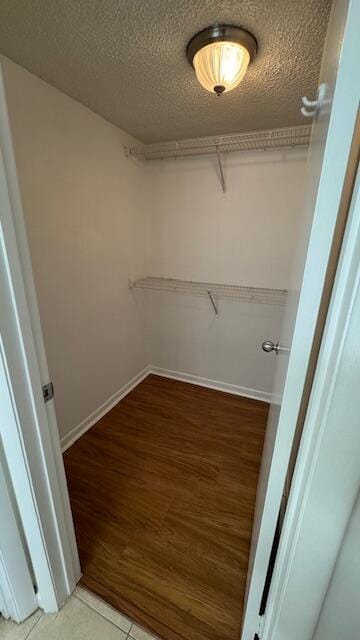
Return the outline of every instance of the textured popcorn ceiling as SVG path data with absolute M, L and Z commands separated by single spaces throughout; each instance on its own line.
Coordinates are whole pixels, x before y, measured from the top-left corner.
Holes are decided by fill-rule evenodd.
M 144 142 L 150 142 L 295 125 L 307 122 L 300 114 L 300 98 L 305 94 L 312 98 L 316 90 L 323 44 L 331 1 L 327 0 L 0 0 L 0 52 Z M 258 39 L 259 53 L 238 89 L 220 97 L 210 94 L 201 88 L 185 56 L 186 44 L 194 33 L 215 22 L 238 24 L 251 31 Z

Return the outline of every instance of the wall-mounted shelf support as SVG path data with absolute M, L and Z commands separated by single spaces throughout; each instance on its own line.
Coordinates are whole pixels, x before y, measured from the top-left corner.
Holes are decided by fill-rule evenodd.
M 218 308 L 215 301 L 213 294 L 212 295 L 211 291 L 208 291 L 208 295 L 213 308 L 216 316 L 217 314 L 218 316 Z
M 225 194 L 226 188 L 224 174 L 223 168 L 221 155 L 220 151 L 219 146 L 216 146 L 216 151 L 218 164 L 219 170 L 220 179 L 222 190 Z

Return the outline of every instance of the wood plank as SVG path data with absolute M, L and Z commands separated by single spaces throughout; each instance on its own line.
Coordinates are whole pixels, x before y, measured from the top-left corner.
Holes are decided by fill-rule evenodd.
M 265 403 L 150 375 L 65 453 L 64 458 L 83 573 L 82 584 L 138 623 L 166 640 L 235 640 L 239 639 L 257 482 L 268 410 Z

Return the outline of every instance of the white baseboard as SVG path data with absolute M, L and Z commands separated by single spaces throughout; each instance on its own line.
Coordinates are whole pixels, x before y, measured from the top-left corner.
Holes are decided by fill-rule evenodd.
M 270 393 L 260 390 L 250 388 L 214 380 L 182 372 L 175 371 L 150 365 L 146 367 L 107 400 L 98 408 L 61 439 L 61 445 L 63 453 L 67 449 L 106 414 L 123 398 L 146 378 L 150 374 L 168 378 L 201 386 L 216 390 L 266 402 L 270 402 L 272 397 Z
M 99 407 L 61 439 L 61 447 L 63 452 L 67 449 L 88 430 L 106 414 L 123 398 L 147 377 L 151 369 L 147 366 L 119 390 L 108 399 Z
M 205 378 L 187 373 L 170 370 L 150 365 L 149 369 L 149 373 L 160 376 L 209 388 L 218 390 L 223 392 L 241 396 L 262 401 L 269 403 L 272 398 L 272 394 L 264 391 L 250 388 Z

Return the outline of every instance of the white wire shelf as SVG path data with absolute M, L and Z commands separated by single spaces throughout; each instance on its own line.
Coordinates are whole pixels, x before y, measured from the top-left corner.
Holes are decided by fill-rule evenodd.
M 308 145 L 310 140 L 311 124 L 299 126 L 241 133 L 181 140 L 162 143 L 154 143 L 132 148 L 126 148 L 126 154 L 146 160 L 156 160 L 174 157 L 211 154 L 221 152 L 251 151 L 260 150 L 282 149 Z
M 286 303 L 287 290 L 220 284 L 189 281 L 170 278 L 152 277 L 146 277 L 133 281 L 129 281 L 129 288 L 134 290 L 134 288 L 181 293 L 207 297 L 209 298 L 216 314 L 218 313 L 217 300 L 222 299 L 226 299 L 265 304 L 282 306 Z

